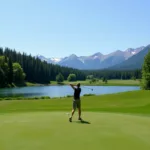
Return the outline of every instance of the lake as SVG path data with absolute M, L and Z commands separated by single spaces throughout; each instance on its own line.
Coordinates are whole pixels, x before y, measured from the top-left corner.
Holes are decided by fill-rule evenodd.
M 63 97 L 69 95 L 73 95 L 73 89 L 69 86 L 35 86 L 31 87 L 24 87 L 10 88 L 0 89 L 0 96 L 12 96 L 16 95 L 17 96 L 34 97 L 44 96 L 55 97 Z M 81 86 L 82 92 L 81 91 L 81 96 L 85 94 L 93 94 L 97 95 L 108 94 L 122 92 L 131 91 L 140 90 L 140 87 L 138 86 Z M 91 87 L 92 89 L 92 90 L 90 89 Z

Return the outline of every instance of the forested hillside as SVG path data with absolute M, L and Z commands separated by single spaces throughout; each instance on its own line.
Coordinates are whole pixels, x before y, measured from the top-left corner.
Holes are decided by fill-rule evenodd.
M 131 79 L 141 79 L 141 70 L 139 69 L 140 70 L 136 69 L 138 70 L 87 70 L 83 72 L 87 75 L 85 76 L 89 76 L 88 77 L 92 76 L 96 78 L 103 79 L 101 78 L 112 79 L 124 79 L 122 80 Z
M 40 83 L 50 83 L 50 81 L 55 80 L 58 73 L 62 73 L 62 74 L 64 77 L 64 79 L 68 79 L 67 78 L 70 73 L 72 73 L 76 74 L 76 79 L 79 80 L 85 80 L 85 74 L 79 70 L 66 67 L 61 67 L 57 65 L 49 64 L 46 62 L 45 61 L 43 62 L 39 59 L 26 54 L 26 53 L 21 54 L 20 52 L 16 52 L 16 51 L 9 48 L 4 48 L 6 49 L 0 48 L 0 53 L 1 59 L 3 55 L 4 56 L 2 61 L 0 63 L 0 78 L 6 80 L 2 80 L 7 84 L 10 79 L 10 78 L 14 78 L 13 73 L 13 71 L 11 65 L 9 67 L 9 64 L 14 63 L 16 62 L 20 64 L 25 74 L 24 75 L 26 81 Z M 0 84 L 2 84 L 2 81 L 0 82 Z M 10 72 L 11 70 L 11 74 Z

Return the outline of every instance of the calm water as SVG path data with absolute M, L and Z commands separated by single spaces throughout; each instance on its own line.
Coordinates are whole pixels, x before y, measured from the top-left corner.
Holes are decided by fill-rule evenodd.
M 38 86 L 34 87 L 30 87 L 12 88 L 0 89 L 0 96 L 11 96 L 18 95 L 16 96 L 35 97 L 42 96 L 59 97 L 63 97 L 69 95 L 73 95 L 73 89 L 69 86 Z M 81 94 L 81 95 L 88 94 L 93 94 L 98 95 L 114 93 L 129 91 L 138 90 L 141 88 L 137 86 L 84 86 L 86 87 L 81 86 L 82 91 Z M 94 90 L 92 90 L 88 88 L 92 88 Z

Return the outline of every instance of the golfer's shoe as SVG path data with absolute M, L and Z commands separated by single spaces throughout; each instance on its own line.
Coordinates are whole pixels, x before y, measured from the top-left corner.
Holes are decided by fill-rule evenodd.
M 72 122 L 72 118 L 70 116 L 69 121 L 70 122 Z
M 82 121 L 82 118 L 78 118 L 78 120 Z

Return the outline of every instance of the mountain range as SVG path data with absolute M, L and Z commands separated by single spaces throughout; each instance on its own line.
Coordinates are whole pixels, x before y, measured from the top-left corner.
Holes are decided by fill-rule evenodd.
M 113 66 L 108 69 L 110 69 L 115 70 L 113 69 L 118 70 L 127 70 L 138 69 L 142 68 L 143 62 L 144 62 L 144 58 L 149 51 L 150 53 L 150 45 L 147 46 L 141 51 L 135 55 L 134 55 L 127 60 L 126 60 L 119 64 Z
M 79 56 L 79 57 L 74 54 L 71 55 L 67 57 L 61 58 L 45 58 L 45 57 L 41 55 L 37 55 L 36 57 L 37 57 L 43 61 L 45 61 L 49 63 L 57 64 L 61 66 L 71 67 L 73 68 L 85 70 L 105 69 L 137 69 L 141 68 L 142 64 L 143 64 L 144 58 L 150 48 L 150 45 L 146 45 L 148 46 L 143 46 L 136 48 L 129 48 L 123 51 L 119 50 L 117 50 L 109 54 L 105 55 L 99 52 L 89 56 Z

